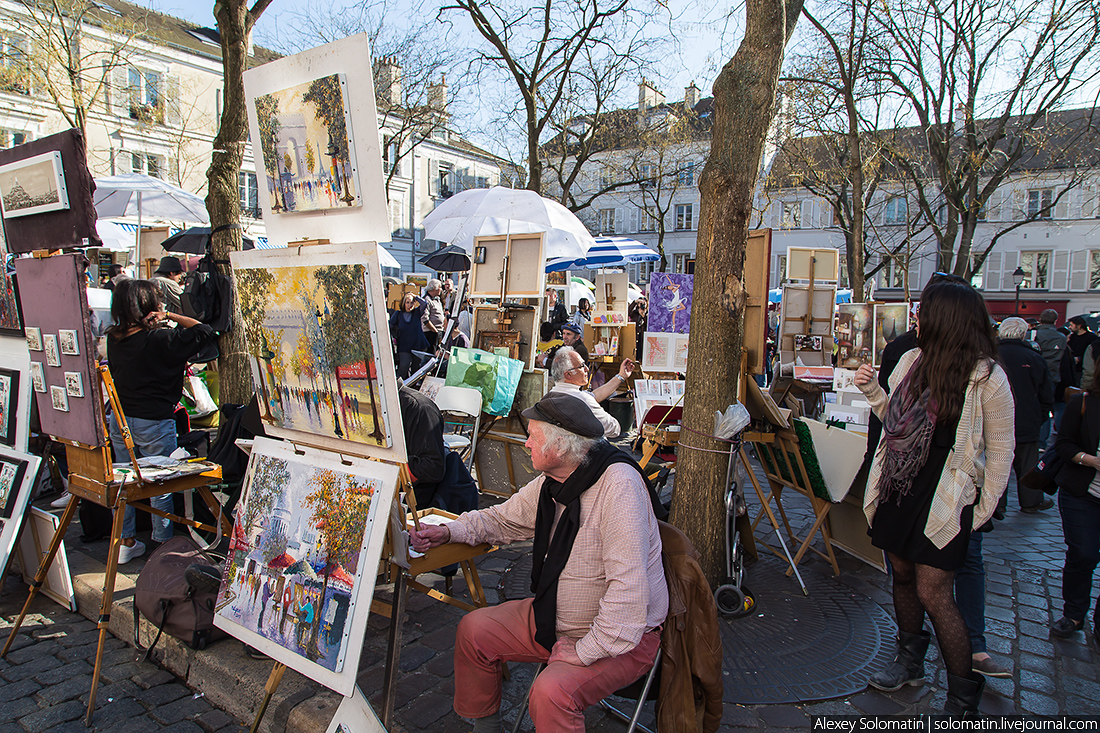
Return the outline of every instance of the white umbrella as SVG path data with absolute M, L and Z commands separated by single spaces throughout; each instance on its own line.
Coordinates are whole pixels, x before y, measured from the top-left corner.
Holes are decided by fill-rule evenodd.
M 561 257 L 580 258 L 595 241 L 583 223 L 571 212 L 559 203 L 542 197 L 533 191 L 500 187 L 487 189 L 472 189 L 453 196 L 441 204 L 424 219 L 425 238 L 455 244 L 472 253 L 474 237 L 514 234 L 544 233 L 544 256 L 548 259 Z
M 128 251 L 132 249 L 134 244 L 134 234 L 118 223 L 102 219 L 96 221 L 96 230 L 104 248 L 115 251 Z
M 400 269 L 400 264 L 390 252 L 380 245 L 378 245 L 377 249 L 379 257 L 379 262 L 381 267 Z
M 139 174 L 125 174 L 95 179 L 94 204 L 99 218 L 114 218 L 132 216 L 171 221 L 206 223 L 209 219 L 203 198 L 156 178 Z

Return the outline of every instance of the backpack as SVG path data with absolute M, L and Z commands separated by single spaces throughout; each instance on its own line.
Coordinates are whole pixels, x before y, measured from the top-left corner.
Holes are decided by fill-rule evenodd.
M 212 327 L 216 332 L 223 333 L 230 331 L 232 327 L 232 284 L 229 277 L 218 273 L 213 255 L 209 253 L 200 261 L 196 271 L 190 274 L 181 296 L 181 304 L 184 314 Z
M 197 650 L 203 649 L 211 642 L 226 636 L 225 632 L 214 627 L 213 618 L 217 593 L 209 591 L 196 591 L 185 578 L 186 567 L 194 563 L 217 566 L 221 564 L 205 553 L 189 537 L 177 536 L 164 543 L 149 557 L 136 582 L 133 611 L 134 619 L 135 646 L 144 653 L 143 660 L 147 658 L 163 632 L 175 637 Z M 157 634 L 148 648 L 141 648 L 139 638 L 139 613 L 157 627 Z

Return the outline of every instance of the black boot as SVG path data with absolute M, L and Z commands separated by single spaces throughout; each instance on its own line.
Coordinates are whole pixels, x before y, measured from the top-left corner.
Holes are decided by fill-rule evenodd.
M 898 653 L 893 662 L 884 669 L 871 677 L 868 683 L 873 687 L 882 691 L 893 692 L 908 684 L 915 685 L 924 683 L 924 658 L 931 640 L 931 635 L 925 631 L 915 634 L 899 631 L 898 636 Z
M 945 707 L 945 713 L 952 716 L 966 718 L 977 717 L 979 713 L 979 704 L 985 684 L 985 678 L 979 675 L 975 679 L 959 677 L 948 673 L 948 692 Z

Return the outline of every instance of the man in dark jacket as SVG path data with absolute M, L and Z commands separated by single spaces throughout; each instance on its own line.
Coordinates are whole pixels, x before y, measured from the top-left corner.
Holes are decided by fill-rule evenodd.
M 1082 375 L 1086 350 L 1100 337 L 1089 329 L 1088 323 L 1082 316 L 1078 315 L 1067 320 L 1066 325 L 1070 333 L 1067 339 L 1067 348 L 1072 354 L 1076 378 L 1076 384 L 1080 384 Z
M 1012 388 L 1015 402 L 1015 431 L 1016 445 L 1013 463 L 1017 484 L 1017 493 L 1021 511 L 1031 513 L 1050 508 L 1053 504 L 1041 491 L 1024 487 L 1019 479 L 1037 464 L 1039 457 L 1040 428 L 1049 417 L 1054 399 L 1054 386 L 1044 357 L 1023 339 L 1027 329 L 1027 323 L 1018 317 L 1004 319 L 999 329 L 1001 358 Z M 1007 503 L 1006 497 L 1002 495 L 1000 507 L 1002 511 Z

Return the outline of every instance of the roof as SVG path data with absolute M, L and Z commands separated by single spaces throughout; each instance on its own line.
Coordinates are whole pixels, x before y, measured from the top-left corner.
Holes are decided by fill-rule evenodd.
M 592 152 L 632 148 L 642 145 L 640 137 L 647 129 L 638 124 L 639 115 L 645 115 L 650 121 L 659 115 L 671 115 L 684 122 L 690 138 L 697 141 L 709 140 L 713 121 L 713 98 L 709 97 L 700 101 L 689 110 L 683 102 L 661 103 L 641 112 L 635 107 L 610 110 L 599 115 L 597 124 L 600 128 Z M 542 151 L 559 149 L 566 137 L 566 132 L 560 132 L 541 146 Z M 567 126 L 591 124 L 592 115 L 581 115 L 571 119 Z M 571 150 L 565 154 L 572 154 Z

